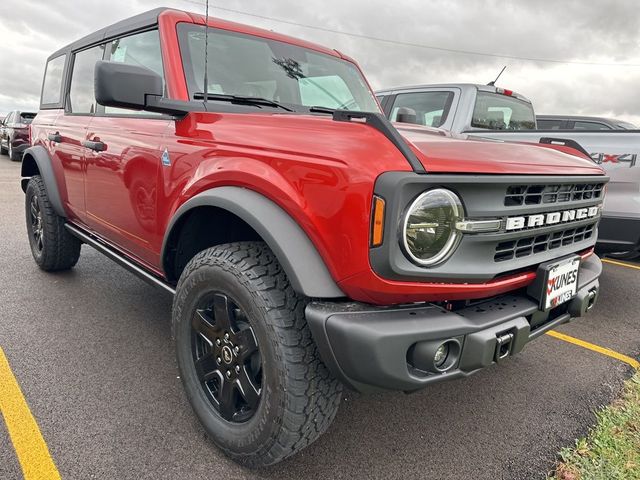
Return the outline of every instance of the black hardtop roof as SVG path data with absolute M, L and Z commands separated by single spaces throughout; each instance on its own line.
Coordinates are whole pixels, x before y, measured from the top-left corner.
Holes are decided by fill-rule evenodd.
M 127 32 L 154 26 L 158 24 L 158 17 L 163 11 L 172 9 L 165 7 L 160 7 L 155 9 L 130 17 L 103 28 L 84 37 L 60 49 L 51 55 L 48 59 L 49 60 L 63 54 L 80 49 L 84 47 L 98 43 L 106 39 L 120 35 Z

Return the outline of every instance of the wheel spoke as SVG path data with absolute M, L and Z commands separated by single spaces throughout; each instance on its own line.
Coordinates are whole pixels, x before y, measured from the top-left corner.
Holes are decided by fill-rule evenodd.
M 226 295 L 220 294 L 215 294 L 214 299 L 214 308 L 213 310 L 215 323 L 217 327 L 228 332 L 232 331 L 232 327 L 235 322 L 233 308 Z
M 256 340 L 252 328 L 246 328 L 235 334 L 235 341 L 240 349 L 238 353 L 238 359 L 242 362 L 246 361 L 252 354 L 256 352 L 258 348 Z
M 212 320 L 207 311 L 202 309 L 197 309 L 192 321 L 192 328 L 201 335 L 205 338 L 212 344 L 216 337 L 219 330 L 218 326 L 213 324 Z
M 206 382 L 212 379 L 217 375 L 218 367 L 215 356 L 210 352 L 194 362 L 195 364 L 196 372 L 201 382 Z
M 256 408 L 259 402 L 260 398 L 260 390 L 256 386 L 253 381 L 249 376 L 247 372 L 246 368 L 242 368 L 238 376 L 238 380 L 239 388 L 240 392 L 244 399 L 251 408 L 254 409 Z
M 224 378 L 221 383 L 218 393 L 218 398 L 217 398 L 220 410 L 220 413 L 224 419 L 231 421 L 233 418 L 233 416 L 236 412 L 236 408 L 234 400 L 234 387 L 232 382 Z
M 38 215 L 37 201 L 37 197 L 34 196 L 31 201 L 30 207 L 30 211 L 32 216 L 32 219 L 35 221 L 37 219 Z

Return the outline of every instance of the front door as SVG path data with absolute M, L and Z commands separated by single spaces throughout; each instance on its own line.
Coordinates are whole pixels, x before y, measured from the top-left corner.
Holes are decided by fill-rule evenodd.
M 157 220 L 157 192 L 162 161 L 162 138 L 173 120 L 163 116 L 144 112 L 99 106 L 98 111 L 86 133 L 85 140 L 86 149 L 85 197 L 88 226 L 94 231 L 127 253 L 134 256 L 151 267 L 159 265 L 159 252 L 157 247 L 162 241 Z M 163 70 L 158 31 L 152 30 L 120 38 L 106 44 L 105 60 L 142 65 L 163 76 Z

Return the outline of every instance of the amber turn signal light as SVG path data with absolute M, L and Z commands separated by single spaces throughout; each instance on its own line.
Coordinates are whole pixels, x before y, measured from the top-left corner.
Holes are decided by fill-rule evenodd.
M 371 239 L 371 247 L 379 247 L 383 242 L 384 222 L 385 202 L 381 197 L 374 196 L 373 201 L 372 216 Z

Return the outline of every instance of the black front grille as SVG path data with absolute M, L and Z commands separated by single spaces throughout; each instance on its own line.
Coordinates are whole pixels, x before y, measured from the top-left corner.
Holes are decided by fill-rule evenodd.
M 507 241 L 499 243 L 496 248 L 494 259 L 497 262 L 507 261 L 516 258 L 520 258 L 566 246 L 586 240 L 593 236 L 596 222 L 588 225 L 566 229 L 551 233 L 525 237 L 520 239 Z
M 599 199 L 603 196 L 604 183 L 579 183 L 577 184 L 530 185 L 513 185 L 508 187 L 504 202 L 504 206 L 516 206 L 531 205 L 548 204 L 577 201 Z

